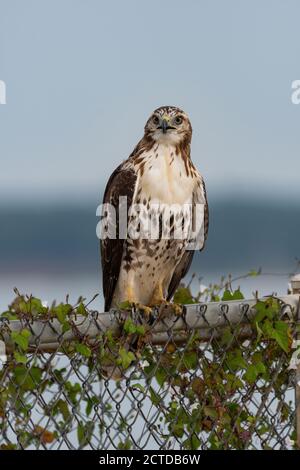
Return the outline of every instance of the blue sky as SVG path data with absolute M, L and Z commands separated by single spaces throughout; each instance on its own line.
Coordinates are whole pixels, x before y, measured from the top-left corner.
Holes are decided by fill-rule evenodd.
M 153 109 L 163 104 L 180 105 L 190 116 L 194 130 L 192 153 L 193 160 L 205 177 L 210 197 L 222 197 L 226 193 L 275 199 L 299 200 L 300 144 L 299 133 L 300 107 L 291 103 L 291 82 L 300 78 L 300 2 L 272 0 L 244 2 L 237 0 L 140 1 L 60 0 L 0 0 L 0 78 L 7 84 L 7 105 L 0 105 L 0 197 L 2 203 L 33 201 L 80 201 L 100 196 L 105 181 L 120 161 L 126 158 L 142 135 L 144 123 Z

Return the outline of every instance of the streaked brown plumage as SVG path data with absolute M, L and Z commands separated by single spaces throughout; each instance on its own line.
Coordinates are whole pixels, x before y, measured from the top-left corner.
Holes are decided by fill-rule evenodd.
M 204 222 L 198 235 L 200 242 L 199 249 L 203 249 L 208 230 L 208 208 L 204 181 L 191 161 L 190 152 L 192 129 L 189 119 L 183 111 L 174 107 L 166 106 L 157 109 L 146 122 L 144 135 L 128 159 L 121 164 L 112 174 L 107 184 L 103 202 L 112 204 L 117 213 L 116 223 L 117 239 L 104 238 L 101 242 L 101 247 L 103 278 L 103 287 L 106 311 L 126 300 L 146 305 L 153 305 L 171 299 L 181 280 L 187 272 L 192 261 L 194 251 L 187 251 L 186 247 L 191 240 L 187 238 L 183 240 L 165 240 L 161 231 L 156 239 L 136 239 L 129 235 L 125 240 L 118 238 L 119 224 L 118 226 L 119 196 L 127 196 L 128 208 L 133 208 L 135 204 L 141 204 L 146 210 L 157 204 L 159 217 L 163 213 L 165 205 L 179 204 L 178 206 L 204 204 Z M 182 222 L 181 217 L 172 218 L 173 232 Z M 127 219 L 129 223 L 137 216 L 129 214 Z

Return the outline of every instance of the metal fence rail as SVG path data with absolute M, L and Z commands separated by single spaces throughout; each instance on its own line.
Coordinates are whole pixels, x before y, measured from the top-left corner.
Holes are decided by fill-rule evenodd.
M 257 300 L 237 301 L 187 305 L 181 314 L 146 320 L 142 312 L 113 312 L 101 314 L 91 311 L 86 315 L 70 315 L 67 322 L 54 318 L 35 318 L 27 312 L 17 320 L 2 318 L 0 322 L 0 337 L 5 344 L 7 357 L 0 370 L 0 447 L 4 449 L 77 449 L 81 448 L 100 449 L 284 449 L 300 447 L 299 368 L 297 361 L 291 362 L 298 333 L 299 297 L 299 282 L 296 278 L 293 282 L 293 293 L 281 298 L 263 299 L 258 309 Z

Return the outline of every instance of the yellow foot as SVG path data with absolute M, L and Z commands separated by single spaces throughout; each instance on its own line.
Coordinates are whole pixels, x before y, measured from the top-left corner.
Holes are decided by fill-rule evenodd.
M 132 314 L 132 310 L 138 313 L 144 318 L 146 322 L 149 322 L 152 318 L 152 316 L 154 312 L 154 308 L 137 302 L 127 300 L 122 302 L 117 305 L 118 309 L 122 311 L 126 311 L 125 316 L 129 314 L 130 315 Z
M 133 309 L 138 310 L 145 314 L 146 317 L 149 318 L 151 314 L 153 309 L 150 307 L 137 302 L 129 301 L 125 301 L 118 305 L 118 306 L 120 310 L 129 310 L 129 311 Z
M 151 315 L 153 310 L 151 307 L 138 303 L 133 303 L 133 305 L 136 309 L 140 311 L 144 314 L 146 318 L 150 318 Z
M 169 302 L 164 300 L 164 301 L 161 302 L 159 308 L 159 317 L 162 318 L 169 316 L 175 315 L 179 316 L 181 315 L 183 311 L 183 307 L 181 305 L 174 303 Z

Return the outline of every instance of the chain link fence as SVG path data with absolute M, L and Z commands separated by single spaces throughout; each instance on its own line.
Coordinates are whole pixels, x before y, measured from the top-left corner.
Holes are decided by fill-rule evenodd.
M 281 449 L 297 448 L 297 409 L 297 363 L 295 359 L 298 329 L 297 322 L 299 295 L 294 294 L 281 298 L 186 305 L 181 312 L 152 314 L 133 310 L 100 314 L 80 305 L 74 310 L 67 304 L 56 307 L 55 317 L 50 309 L 44 309 L 35 299 L 19 296 L 10 310 L 0 320 L 0 338 L 4 347 L 0 372 L 0 449 Z

